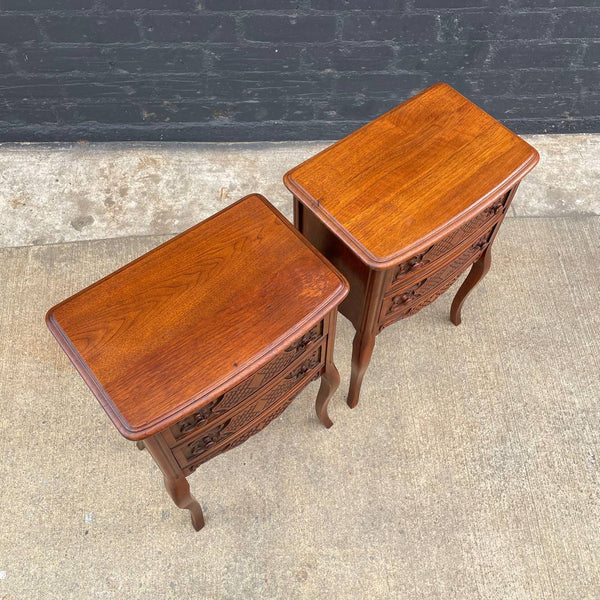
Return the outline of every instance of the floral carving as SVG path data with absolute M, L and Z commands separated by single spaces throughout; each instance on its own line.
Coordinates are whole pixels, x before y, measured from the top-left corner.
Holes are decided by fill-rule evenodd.
M 252 426 L 240 433 L 240 435 L 233 438 L 228 442 L 222 445 L 213 452 L 207 452 L 196 464 L 186 467 L 186 473 L 192 473 L 203 463 L 217 455 L 227 451 L 241 444 L 260 431 L 268 425 L 271 421 L 280 416 L 292 401 L 294 397 L 293 396 L 283 401 L 275 410 L 265 415 Z
M 510 192 L 503 196 L 468 222 L 451 233 L 423 252 L 414 256 L 410 259 L 399 264 L 396 268 L 393 279 L 392 284 L 394 284 L 403 277 L 415 272 L 456 247 L 485 226 L 490 220 L 504 211 Z
M 320 322 L 261 369 L 227 392 L 214 401 L 199 410 L 189 417 L 181 421 L 172 428 L 173 435 L 177 441 L 206 424 L 211 417 L 222 414 L 238 405 L 277 375 L 310 345 L 321 337 L 322 322 Z
M 176 439 L 182 438 L 189 433 L 203 426 L 211 416 L 214 410 L 223 399 L 223 395 L 218 398 L 178 423 L 178 431 L 174 434 Z
M 221 434 L 230 422 L 226 421 L 200 438 L 189 445 L 189 451 L 187 455 L 190 459 L 199 455 L 214 445 L 220 440 Z
M 184 452 L 184 460 L 191 461 L 196 459 L 205 454 L 212 455 L 214 446 L 222 447 L 226 439 L 235 435 L 278 403 L 288 392 L 294 388 L 305 374 L 314 370 L 320 363 L 321 348 L 319 348 L 289 373 L 267 392 L 261 395 L 257 399 L 246 404 L 244 408 L 235 412 L 230 418 L 188 443 Z M 320 375 L 320 369 L 313 375 L 317 379 Z M 222 451 L 215 448 L 214 451 Z
M 285 378 L 288 379 L 297 379 L 301 377 L 306 373 L 316 367 L 320 363 L 319 357 L 319 353 L 314 353 L 314 354 L 289 373 Z
M 473 249 L 482 250 L 487 246 L 491 233 L 492 232 L 486 232 L 486 234 L 480 238 L 474 243 L 472 247 Z
M 489 211 L 495 215 L 496 215 L 503 211 L 504 207 L 504 203 L 505 199 L 503 199 L 496 201 L 489 209 Z
M 431 249 L 431 247 L 423 252 L 400 264 L 398 267 L 394 277 L 394 281 L 398 280 L 402 276 L 410 272 L 414 272 L 422 268 L 425 264 L 424 260 L 425 256 Z
M 387 312 L 390 313 L 394 312 L 407 304 L 411 302 L 420 295 L 419 292 L 420 288 L 429 280 L 424 279 L 403 292 L 392 297 L 392 300 Z
M 286 349 L 286 352 L 293 352 L 297 353 L 302 351 L 312 342 L 316 340 L 320 337 L 320 324 L 316 327 L 315 327 L 308 332 Z

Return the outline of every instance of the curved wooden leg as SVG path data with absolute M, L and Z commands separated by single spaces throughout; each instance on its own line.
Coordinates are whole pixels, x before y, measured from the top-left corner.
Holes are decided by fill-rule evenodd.
M 297 198 L 294 195 L 293 202 L 293 222 L 294 226 L 298 231 L 302 232 L 302 213 L 303 207 Z
M 145 445 L 143 441 L 140 440 L 136 442 L 136 444 L 137 448 L 141 451 L 145 449 Z
M 451 307 L 450 316 L 452 323 L 457 326 L 461 323 L 461 309 L 466 298 L 479 281 L 486 275 L 491 265 L 491 245 L 489 245 L 482 255 L 473 265 L 467 277 L 462 284 L 453 300 Z
M 323 375 L 322 375 L 320 388 L 317 397 L 315 406 L 317 415 L 321 422 L 326 428 L 330 428 L 333 424 L 328 415 L 327 408 L 331 397 L 338 387 L 340 382 L 340 376 L 338 371 L 334 364 L 331 361 L 327 366 Z
M 205 524 L 202 510 L 199 504 L 191 494 L 189 485 L 185 477 L 173 478 L 164 475 L 164 481 L 167 491 L 176 505 L 180 508 L 189 510 L 191 514 L 191 518 L 194 529 L 198 531 L 203 528 Z
M 372 353 L 375 343 L 375 333 L 357 332 L 354 338 L 353 343 L 352 363 L 350 384 L 347 403 L 350 408 L 357 407 L 362 381 L 371 358 Z

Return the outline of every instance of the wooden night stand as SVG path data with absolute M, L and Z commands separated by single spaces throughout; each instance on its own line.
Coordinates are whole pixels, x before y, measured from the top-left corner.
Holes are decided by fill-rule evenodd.
M 177 506 L 190 510 L 196 531 L 204 525 L 203 512 L 191 493 L 186 477 L 205 461 L 244 442 L 278 416 L 310 381 L 322 378 L 316 401 L 316 413 L 327 428 L 332 424 L 327 415 L 327 403 L 340 382 L 332 359 L 337 307 L 349 291 L 345 279 L 260 195 L 250 195 L 50 309 L 46 324 L 121 434 L 149 451 L 163 473 L 166 489 Z
M 348 279 L 352 289 L 339 309 L 355 326 L 348 405 L 353 408 L 358 402 L 361 383 L 372 354 L 376 336 L 384 327 L 414 314 L 437 298 L 472 264 L 471 271 L 454 298 L 451 310 L 452 323 L 459 325 L 462 304 L 468 294 L 490 268 L 492 244 L 520 181 L 535 165 L 539 158 L 535 149 L 446 84 L 437 84 L 378 118 L 290 171 L 284 177 L 285 184 L 294 195 L 294 221 L 296 226 Z

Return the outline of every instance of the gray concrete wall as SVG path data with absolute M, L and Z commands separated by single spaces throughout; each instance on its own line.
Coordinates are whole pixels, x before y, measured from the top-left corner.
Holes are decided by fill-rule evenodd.
M 205 218 L 244 195 L 253 192 L 264 193 L 289 219 L 291 215 L 290 195 L 282 184 L 282 176 L 287 170 L 327 146 L 328 142 L 228 143 L 224 144 L 188 143 L 0 144 L 0 247 L 48 244 L 81 240 L 176 233 Z M 525 136 L 541 153 L 541 162 L 522 185 L 514 203 L 513 216 L 563 216 L 577 214 L 600 214 L 600 202 L 597 191 L 600 174 L 600 134 L 538 135 Z

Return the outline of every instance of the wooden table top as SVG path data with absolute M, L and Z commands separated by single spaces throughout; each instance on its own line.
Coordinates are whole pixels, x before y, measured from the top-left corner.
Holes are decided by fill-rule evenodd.
M 436 84 L 373 121 L 288 172 L 284 177 L 285 185 L 358 254 L 372 268 L 383 269 L 415 254 L 465 222 L 484 206 L 490 204 L 535 166 L 539 158 L 535 149 L 448 85 Z
M 240 381 L 252 370 L 259 367 L 284 348 L 294 334 L 317 322 L 345 297 L 348 287 L 346 282 L 262 196 L 252 194 L 183 233 L 52 308 L 46 317 L 48 326 L 121 433 L 129 439 L 142 439 L 170 425 Z

